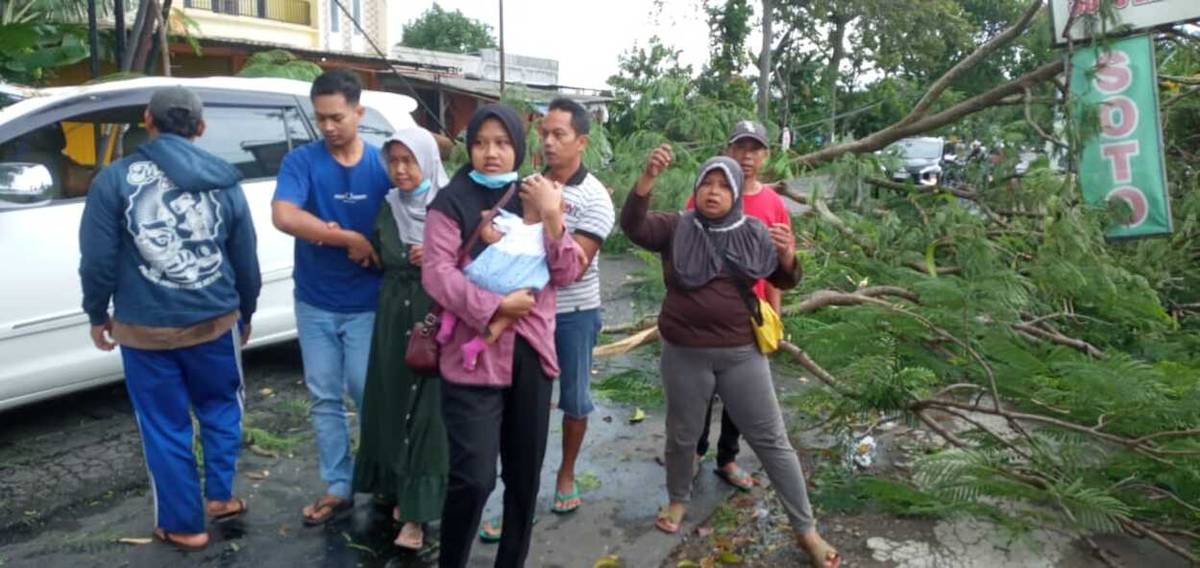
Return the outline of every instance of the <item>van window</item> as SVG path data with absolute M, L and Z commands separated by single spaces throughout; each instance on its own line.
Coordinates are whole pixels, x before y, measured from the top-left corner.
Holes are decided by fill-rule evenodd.
M 293 147 L 284 120 L 285 108 L 217 106 L 205 106 L 204 117 L 207 124 L 204 134 L 195 141 L 198 146 L 229 162 L 241 171 L 246 179 L 266 178 L 276 176 L 284 155 Z
M 41 164 L 49 170 L 53 185 L 46 198 L 57 200 L 85 197 L 93 178 L 100 168 L 129 153 L 145 139 L 145 131 L 140 124 L 143 107 L 117 107 L 46 124 L 18 135 L 0 144 L 0 162 L 20 162 Z
M 358 127 L 358 131 L 365 141 L 376 146 L 381 147 L 391 136 L 394 132 L 389 122 L 376 110 L 366 107 L 364 115 Z
M 285 110 L 284 117 L 288 138 L 293 148 L 309 143 L 314 139 L 301 111 L 297 108 L 292 107 Z

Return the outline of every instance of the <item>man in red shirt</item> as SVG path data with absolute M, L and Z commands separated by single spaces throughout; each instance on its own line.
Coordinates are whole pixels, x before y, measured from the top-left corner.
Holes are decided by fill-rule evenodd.
M 772 233 L 792 231 L 790 215 L 781 197 L 771 186 L 761 183 L 758 179 L 759 171 L 769 156 L 766 128 L 759 122 L 745 120 L 737 123 L 729 137 L 725 151 L 726 155 L 739 162 L 745 177 L 743 199 L 744 213 L 762 221 Z M 752 477 L 735 462 L 739 448 L 740 433 L 727 413 L 723 412 L 721 430 L 718 445 L 716 474 L 732 485 L 743 491 L 749 491 L 754 485 Z M 777 313 L 781 310 L 781 292 L 764 280 L 759 280 L 753 288 L 756 295 L 770 303 Z M 704 428 L 697 446 L 698 459 L 707 453 L 712 407 L 710 402 Z M 694 209 L 694 200 L 689 198 L 686 209 Z

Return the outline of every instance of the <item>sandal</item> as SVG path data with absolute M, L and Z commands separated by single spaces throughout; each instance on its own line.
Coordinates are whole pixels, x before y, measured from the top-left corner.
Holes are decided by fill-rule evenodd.
M 351 500 L 329 495 L 323 495 L 302 510 L 303 524 L 307 526 L 318 526 L 340 517 L 354 508 Z
M 223 505 L 232 502 L 237 504 L 236 509 L 231 510 L 227 509 L 221 513 L 213 515 L 209 515 L 210 522 L 218 523 L 242 517 L 248 510 L 248 506 L 245 500 L 241 498 L 234 498 L 229 501 L 222 502 Z
M 187 544 L 177 539 L 177 533 L 172 533 L 160 528 L 154 528 L 153 535 L 155 539 L 162 543 L 170 545 L 182 551 L 193 552 L 199 551 L 205 549 L 208 544 L 207 539 L 204 544 L 199 545 Z
M 567 514 L 575 511 L 581 506 L 582 502 L 577 485 L 573 481 L 572 486 L 572 492 L 565 495 L 556 491 L 554 498 L 554 503 L 551 509 L 553 513 L 560 514 Z M 575 502 L 568 506 L 569 502 Z
M 494 543 L 500 540 L 502 533 L 502 516 L 498 515 L 485 521 L 478 532 L 480 540 L 486 543 Z
M 747 492 L 751 491 L 755 484 L 753 477 L 734 462 L 733 467 L 733 471 L 729 471 L 723 468 L 718 467 L 713 470 L 716 475 L 729 484 L 743 492 Z
M 670 511 L 670 506 L 668 505 L 661 508 L 658 513 L 655 524 L 656 529 L 668 534 L 677 534 L 680 530 L 682 523 L 683 514 L 682 510 L 678 515 L 673 515 Z
M 501 538 L 503 526 L 503 519 L 501 514 L 484 521 L 479 531 L 478 535 L 481 541 L 487 543 L 493 543 L 498 542 Z M 535 525 L 541 520 L 536 515 L 530 525 Z
M 409 529 L 410 524 L 406 522 L 399 532 L 393 543 L 397 547 L 413 551 L 420 551 L 424 546 L 424 532 L 421 525 L 416 523 L 416 529 Z
M 808 554 L 810 558 L 810 563 L 813 568 L 837 568 L 842 560 L 839 551 L 822 538 L 818 536 L 818 541 L 811 549 L 801 544 L 801 546 Z

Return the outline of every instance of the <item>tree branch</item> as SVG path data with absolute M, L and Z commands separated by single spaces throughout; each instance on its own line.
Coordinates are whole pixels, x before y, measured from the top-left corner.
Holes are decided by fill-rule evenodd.
M 1119 445 L 1166 464 L 1171 463 L 1160 458 L 1165 455 L 1200 455 L 1200 452 L 1174 452 L 1161 450 L 1145 440 L 1106 433 L 1095 428 L 1047 416 L 1010 411 L 998 407 L 990 408 L 943 399 L 927 399 L 913 403 L 911 407 L 915 410 L 928 408 L 947 407 L 999 416 L 1011 421 L 1021 421 L 1039 423 L 1090 435 L 1113 444 Z
M 863 153 L 878 150 L 899 139 L 930 131 L 997 104 L 1007 96 L 1021 93 L 1026 86 L 1032 86 L 1051 79 L 1063 71 L 1063 61 L 1055 61 L 1046 64 L 1018 78 L 998 86 L 989 91 L 957 104 L 941 112 L 905 125 L 893 125 L 859 140 L 822 148 L 818 151 L 799 156 L 793 160 L 798 166 L 809 167 L 833 160 L 847 153 Z
M 914 303 L 920 303 L 918 295 L 904 288 L 893 286 L 873 286 L 859 289 L 854 293 L 869 297 L 883 297 L 887 296 L 903 298 Z
M 1042 138 L 1055 146 L 1066 150 L 1070 150 L 1069 145 L 1046 132 L 1034 119 L 1032 115 L 1032 89 L 1027 85 L 1024 90 L 1024 115 L 1026 123 Z
M 780 350 L 792 356 L 795 361 L 812 374 L 812 375 L 838 393 L 848 398 L 853 398 L 854 394 L 827 371 L 809 357 L 807 353 L 792 343 L 785 340 L 780 342 Z
M 1160 82 L 1169 82 L 1188 85 L 1200 85 L 1200 76 L 1191 76 L 1193 77 L 1186 76 L 1164 75 L 1160 75 L 1159 78 Z
M 1083 340 L 1067 336 L 1058 332 L 1050 331 L 1042 327 L 1025 322 L 1013 324 L 1012 328 L 1027 335 L 1042 340 L 1073 348 L 1097 359 L 1104 359 L 1108 357 L 1103 351 L 1091 344 Z
M 1042 0 L 1035 0 L 1017 22 L 982 45 L 966 58 L 960 61 L 938 79 L 932 85 L 906 117 L 899 122 L 897 126 L 904 126 L 913 123 L 919 119 L 925 117 L 931 107 L 949 87 L 955 81 L 968 71 L 980 63 L 993 53 L 1019 36 L 1031 23 L 1043 6 Z
M 961 198 L 972 200 L 977 200 L 979 196 L 975 191 L 949 187 L 940 185 L 926 186 L 911 185 L 907 184 L 879 178 L 868 177 L 863 180 L 872 185 L 883 188 L 903 192 L 911 192 L 914 190 L 921 193 L 948 193 Z
M 1161 106 L 1165 109 L 1169 108 L 1187 97 L 1200 93 L 1200 84 L 1197 84 L 1174 95 Z
M 821 218 L 835 227 L 843 235 L 868 252 L 874 252 L 875 245 L 856 233 L 839 217 L 830 210 L 824 201 L 820 199 L 815 199 L 811 205 Z
M 1146 526 L 1132 519 L 1124 519 L 1121 524 L 1131 533 L 1144 535 L 1165 548 L 1186 559 L 1195 564 L 1200 564 L 1200 558 L 1193 554 L 1189 551 L 1179 546 L 1162 535 Z
M 927 266 L 920 262 L 916 261 L 909 261 L 904 263 L 905 267 L 910 268 L 922 274 L 929 274 L 929 270 Z M 934 266 L 937 275 L 950 274 L 961 274 L 962 270 L 960 267 L 946 267 Z

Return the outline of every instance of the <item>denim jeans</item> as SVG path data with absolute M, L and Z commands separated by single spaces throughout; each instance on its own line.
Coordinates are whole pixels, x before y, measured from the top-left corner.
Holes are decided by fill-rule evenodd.
M 602 324 L 599 308 L 557 314 L 555 336 L 557 353 L 560 369 L 559 383 L 560 393 L 558 407 L 568 416 L 575 419 L 585 419 L 594 409 L 594 404 L 590 395 L 589 383 L 593 360 L 592 355 Z
M 321 479 L 328 485 L 327 493 L 349 499 L 352 494 L 353 459 L 346 415 L 345 396 L 348 392 L 357 408 L 361 408 L 375 315 L 374 312 L 342 313 L 327 311 L 296 300 L 295 311 L 305 379 L 312 400 L 311 415 L 316 435 Z

